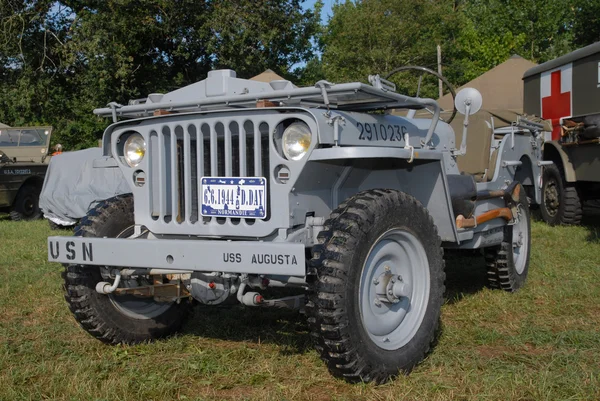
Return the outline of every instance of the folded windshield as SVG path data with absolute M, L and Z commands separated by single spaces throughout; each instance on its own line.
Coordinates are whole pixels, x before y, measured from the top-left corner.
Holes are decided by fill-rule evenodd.
M 0 148 L 18 146 L 34 146 L 38 147 L 47 145 L 50 133 L 50 129 L 46 127 L 40 127 L 36 128 L 0 128 Z

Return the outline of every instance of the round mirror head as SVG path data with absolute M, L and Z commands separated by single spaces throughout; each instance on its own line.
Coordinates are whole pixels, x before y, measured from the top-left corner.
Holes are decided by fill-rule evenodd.
M 469 114 L 470 115 L 477 113 L 480 109 L 482 105 L 482 95 L 477 89 L 468 87 L 464 88 L 457 93 L 455 100 L 455 106 L 459 113 L 465 115 L 467 111 L 467 105 L 470 105 Z

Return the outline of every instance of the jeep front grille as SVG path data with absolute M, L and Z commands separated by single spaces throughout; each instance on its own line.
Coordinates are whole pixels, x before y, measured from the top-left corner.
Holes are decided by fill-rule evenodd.
M 183 124 L 165 124 L 150 130 L 149 156 L 150 170 L 149 188 L 151 219 L 160 224 L 226 224 L 226 223 L 251 225 L 261 222 L 252 219 L 205 217 L 200 216 L 201 198 L 200 190 L 202 177 L 269 177 L 269 125 L 265 122 L 254 121 L 249 119 L 242 120 L 228 119 L 204 119 Z

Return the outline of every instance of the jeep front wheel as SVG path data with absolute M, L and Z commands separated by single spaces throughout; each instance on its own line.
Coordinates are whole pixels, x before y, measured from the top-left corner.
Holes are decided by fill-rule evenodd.
M 10 212 L 11 219 L 15 221 L 28 220 L 35 220 L 41 218 L 42 213 L 39 207 L 39 197 L 41 190 L 39 186 L 30 183 L 22 186 L 19 191 L 16 197 Z
M 96 290 L 96 285 L 107 278 L 102 275 L 109 270 L 98 266 L 68 265 L 63 273 L 65 298 L 76 320 L 90 334 L 103 342 L 111 344 L 125 343 L 132 344 L 164 337 L 179 329 L 190 312 L 191 304 L 185 300 L 180 303 L 170 302 L 157 302 L 152 298 L 141 298 L 130 295 L 99 294 Z M 94 237 L 123 238 L 130 237 L 133 233 L 134 220 L 133 215 L 133 199 L 131 195 L 122 195 L 100 202 L 96 207 L 92 208 L 75 229 L 75 236 Z M 152 279 L 148 276 L 138 276 L 128 280 L 121 280 L 120 287 L 127 287 L 152 284 Z
M 440 239 L 432 219 L 425 208 L 414 197 L 394 190 L 368 190 L 360 193 L 348 199 L 333 212 L 318 237 L 319 244 L 314 246 L 311 266 L 315 271 L 306 309 L 312 333 L 317 339 L 317 349 L 333 374 L 350 381 L 384 382 L 402 372 L 407 373 L 425 357 L 436 336 L 443 299 L 445 274 Z

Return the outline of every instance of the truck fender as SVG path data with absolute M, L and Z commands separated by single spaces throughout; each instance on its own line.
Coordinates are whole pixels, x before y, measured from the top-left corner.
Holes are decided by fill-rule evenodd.
M 573 166 L 569 159 L 568 155 L 564 151 L 561 146 L 557 141 L 546 141 L 543 146 L 543 156 L 544 160 L 554 161 L 558 168 L 562 170 L 566 181 L 569 182 L 574 182 L 577 180 L 575 171 Z

